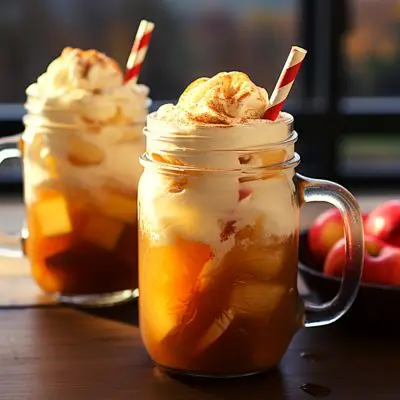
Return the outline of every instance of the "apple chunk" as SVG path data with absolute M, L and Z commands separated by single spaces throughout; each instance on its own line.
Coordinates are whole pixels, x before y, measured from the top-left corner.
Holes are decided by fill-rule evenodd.
M 203 351 L 209 347 L 219 339 L 226 331 L 232 322 L 234 318 L 234 313 L 231 309 L 227 309 L 229 310 L 224 311 L 213 321 L 211 325 L 201 337 L 198 342 L 193 348 L 194 350 L 194 354 L 198 354 Z
M 110 191 L 106 196 L 105 201 L 101 204 L 102 211 L 107 215 L 120 221 L 127 223 L 135 223 L 137 214 L 137 202 L 136 197 L 129 197 L 125 195 L 115 192 Z
M 36 204 L 35 211 L 43 235 L 47 237 L 55 236 L 70 233 L 72 230 L 72 223 L 69 214 L 67 200 L 60 194 L 47 199 L 41 200 Z
M 90 214 L 86 223 L 83 228 L 82 233 L 82 238 L 95 245 L 106 250 L 110 251 L 114 249 L 121 235 L 124 228 L 124 224 L 117 220 L 101 215 Z
M 82 167 L 96 165 L 100 164 L 104 160 L 105 155 L 102 149 L 92 143 L 74 136 L 69 139 L 67 152 L 68 154 L 68 161 L 75 166 Z
M 247 318 L 266 318 L 277 309 L 287 291 L 287 290 L 283 285 L 254 281 L 250 282 L 244 281 L 235 283 L 231 295 L 230 302 L 230 306 L 236 315 Z

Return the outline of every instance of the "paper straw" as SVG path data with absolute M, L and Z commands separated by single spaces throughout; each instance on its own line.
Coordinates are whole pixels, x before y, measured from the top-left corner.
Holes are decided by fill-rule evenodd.
M 137 31 L 128 60 L 126 66 L 126 72 L 124 78 L 125 82 L 129 82 L 136 83 L 138 79 L 140 71 L 146 55 L 154 28 L 155 24 L 146 20 L 142 20 L 139 25 L 138 31 Z
M 297 46 L 293 46 L 289 55 L 273 92 L 270 98 L 270 104 L 263 117 L 265 119 L 275 121 L 281 111 L 295 80 L 307 52 L 307 51 Z

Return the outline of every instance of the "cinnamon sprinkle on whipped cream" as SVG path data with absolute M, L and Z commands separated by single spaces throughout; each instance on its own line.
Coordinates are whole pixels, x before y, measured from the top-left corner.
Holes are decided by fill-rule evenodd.
M 211 78 L 200 78 L 191 83 L 182 94 L 176 106 L 169 104 L 161 107 L 157 112 L 159 118 L 177 121 L 184 124 L 197 125 L 208 125 L 212 124 L 223 125 L 234 125 L 248 122 L 250 120 L 261 119 L 269 104 L 268 95 L 266 89 L 256 86 L 245 73 L 233 71 L 235 72 L 221 72 Z

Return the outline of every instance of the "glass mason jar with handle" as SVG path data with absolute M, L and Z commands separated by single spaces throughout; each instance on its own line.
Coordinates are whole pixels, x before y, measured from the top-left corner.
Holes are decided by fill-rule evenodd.
M 157 365 L 176 373 L 213 377 L 241 376 L 265 371 L 279 363 L 293 336 L 300 328 L 327 325 L 337 320 L 349 309 L 357 293 L 363 264 L 363 229 L 359 207 L 354 197 L 340 185 L 327 181 L 307 178 L 295 172 L 301 158 L 293 150 L 298 135 L 293 129 L 293 116 L 283 113 L 277 121 L 236 126 L 199 127 L 194 134 L 178 134 L 172 121 L 159 121 L 155 113 L 149 115 L 146 130 L 147 150 L 141 158 L 144 171 L 139 184 L 139 261 L 140 325 L 142 337 L 149 354 Z M 347 262 L 339 294 L 327 304 L 304 304 L 297 291 L 299 212 L 302 203 L 324 201 L 336 206 L 343 215 Z M 266 140 L 256 146 L 244 146 L 234 139 L 244 135 L 255 135 Z M 232 137 L 222 145 L 218 138 Z
M 28 237 L 24 243 L 35 280 L 44 291 L 55 295 L 64 302 L 96 306 L 110 305 L 131 299 L 137 294 L 137 187 L 142 168 L 137 160 L 144 149 L 143 127 L 150 103 L 148 86 L 123 81 L 123 72 L 114 60 L 97 51 L 66 48 L 49 66 L 36 82 L 27 88 L 26 114 L 23 120 L 25 127 L 20 144 L 23 162 L 24 196 Z M 15 153 L 3 153 L 3 158 L 15 156 Z
M 82 144 L 96 146 L 97 136 L 92 143 L 77 137 L 76 132 L 79 128 L 74 125 L 45 123 L 34 124 L 31 119 L 25 118 L 26 129 L 18 139 L 7 140 L 7 144 L 19 141 L 20 150 L 9 148 L 0 150 L 0 162 L 13 158 L 23 158 L 23 172 L 24 200 L 26 211 L 26 222 L 21 234 L 14 237 L 3 237 L 0 243 L 0 254 L 13 257 L 28 255 L 34 279 L 44 291 L 54 294 L 63 302 L 94 306 L 110 305 L 133 298 L 137 293 L 137 184 L 142 168 L 131 154 L 140 154 L 144 148 L 142 133 L 144 121 L 122 129 L 138 131 L 130 139 L 115 145 L 117 151 L 126 153 L 128 161 L 121 183 L 112 168 L 106 166 L 102 171 L 89 165 L 85 165 L 75 158 L 68 159 L 69 140 L 78 140 Z M 82 158 L 91 156 L 82 151 Z M 78 149 L 86 150 L 79 145 Z

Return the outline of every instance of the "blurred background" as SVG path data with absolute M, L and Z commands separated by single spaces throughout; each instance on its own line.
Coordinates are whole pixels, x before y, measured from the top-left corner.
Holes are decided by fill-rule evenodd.
M 372 190 L 397 184 L 400 173 L 400 79 L 396 79 L 400 73 L 400 0 L 167 0 L 84 0 L 2 0 L 0 18 L 0 136 L 21 132 L 25 89 L 66 46 L 100 49 L 125 64 L 139 20 L 143 18 L 155 21 L 156 27 L 140 80 L 151 87 L 151 96 L 157 103 L 174 100 L 190 81 L 201 76 L 210 76 L 222 70 L 241 70 L 247 72 L 254 81 L 271 93 L 291 46 L 295 44 L 303 46 L 310 51 L 285 108 L 296 116 L 296 127 L 300 137 L 298 149 L 302 156 L 301 173 L 336 180 L 351 187 L 362 186 Z M 1 182 L 8 182 L 20 179 L 17 163 L 11 163 L 0 171 Z

